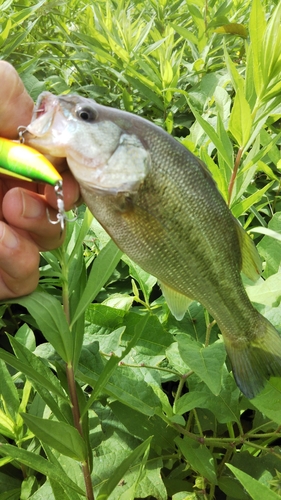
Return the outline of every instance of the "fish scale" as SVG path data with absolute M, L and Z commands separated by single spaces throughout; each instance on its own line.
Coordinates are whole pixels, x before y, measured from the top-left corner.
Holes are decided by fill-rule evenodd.
M 157 277 L 170 309 L 177 319 L 182 319 L 191 299 L 201 302 L 216 320 L 221 330 L 237 384 L 247 397 L 252 398 L 261 390 L 270 376 L 281 376 L 281 338 L 276 329 L 252 305 L 243 286 L 240 273 L 241 269 L 251 279 L 258 279 L 261 263 L 253 242 L 232 215 L 204 164 L 176 140 L 160 128 L 133 114 L 99 105 L 95 101 L 77 96 L 55 96 L 49 93 L 42 93 L 39 97 L 26 140 L 39 151 L 66 158 L 71 171 L 78 182 L 85 201 L 95 216 L 121 249 L 146 271 Z M 40 108 L 40 116 L 35 112 Z

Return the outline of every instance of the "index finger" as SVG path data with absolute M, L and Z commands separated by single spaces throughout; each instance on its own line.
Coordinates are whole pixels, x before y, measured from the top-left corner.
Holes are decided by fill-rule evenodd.
M 5 61 L 0 61 L 0 79 L 1 83 L 0 106 L 0 135 L 7 138 L 14 139 L 18 136 L 17 128 L 21 125 L 27 125 L 30 121 L 34 104 L 31 98 L 28 94 L 18 74 L 12 65 Z

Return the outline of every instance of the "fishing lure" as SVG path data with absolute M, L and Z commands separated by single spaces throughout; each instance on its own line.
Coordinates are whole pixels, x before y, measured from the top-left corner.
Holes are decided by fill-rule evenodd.
M 60 223 L 62 232 L 67 219 L 64 207 L 63 194 L 63 181 L 61 176 L 47 158 L 42 154 L 31 147 L 24 144 L 23 134 L 26 128 L 20 126 L 19 131 L 20 142 L 16 142 L 5 138 L 0 138 L 0 172 L 5 174 L 11 176 L 27 181 L 43 182 L 54 186 L 57 199 L 57 204 L 58 212 L 56 221 L 52 221 L 48 215 L 50 223 L 55 224 Z
M 50 162 L 45 156 L 29 146 L 19 142 L 15 142 L 5 138 L 0 138 L 0 167 L 1 165 L 0 172 L 5 174 L 14 176 L 24 180 L 30 181 L 43 182 L 55 186 L 59 181 L 62 182 L 62 178 L 61 176 Z

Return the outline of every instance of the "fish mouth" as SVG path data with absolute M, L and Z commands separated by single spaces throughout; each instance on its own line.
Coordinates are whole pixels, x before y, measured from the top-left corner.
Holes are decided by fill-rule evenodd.
M 33 111 L 31 122 L 27 127 L 27 131 L 33 136 L 37 137 L 41 137 L 47 133 L 48 133 L 53 123 L 56 112 L 59 106 L 59 101 L 57 97 L 48 92 L 43 92 L 38 98 Z

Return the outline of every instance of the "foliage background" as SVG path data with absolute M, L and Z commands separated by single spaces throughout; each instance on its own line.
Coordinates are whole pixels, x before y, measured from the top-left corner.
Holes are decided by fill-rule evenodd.
M 233 380 L 216 325 L 199 304 L 194 302 L 180 323 L 171 316 L 154 279 L 120 253 L 88 212 L 81 208 L 77 222 L 69 225 L 67 238 L 61 249 L 42 255 L 40 287 L 32 295 L 1 306 L 2 326 L 0 358 L 1 401 L 0 406 L 0 499 L 76 499 L 87 498 L 127 500 L 137 498 L 182 500 L 187 499 L 277 499 L 281 493 L 280 459 L 281 381 L 273 378 L 258 397 L 250 401 L 242 397 Z M 165 128 L 206 163 L 231 210 L 254 238 L 264 262 L 263 276 L 255 285 L 245 281 L 250 298 L 258 309 L 279 329 L 281 325 L 280 294 L 280 149 L 281 85 L 280 24 L 281 8 L 278 1 L 150 0 L 78 0 L 62 1 L 5 0 L 0 3 L 0 57 L 14 64 L 33 98 L 46 89 L 56 94 L 72 92 L 97 99 L 100 103 L 134 112 Z

